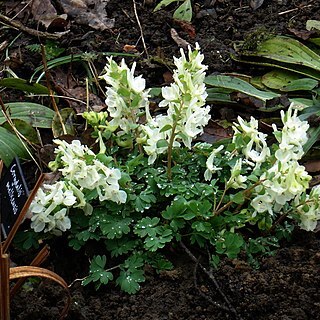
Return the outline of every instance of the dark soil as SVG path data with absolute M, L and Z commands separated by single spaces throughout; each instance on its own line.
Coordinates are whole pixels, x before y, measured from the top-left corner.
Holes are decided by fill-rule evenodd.
M 193 261 L 189 260 L 183 250 L 177 248 L 171 253 L 175 267 L 173 271 L 157 274 L 150 270 L 146 270 L 147 280 L 142 286 L 140 292 L 132 296 L 123 293 L 116 287 L 108 286 L 97 292 L 91 287 L 82 287 L 79 281 L 72 282 L 87 275 L 88 263 L 83 256 L 67 248 L 62 238 L 51 243 L 51 256 L 45 265 L 63 277 L 68 283 L 72 283 L 71 290 L 72 302 L 67 319 L 118 319 L 122 320 L 213 319 L 270 319 L 285 320 L 320 319 L 320 242 L 318 234 L 297 233 L 291 243 L 287 243 L 272 256 L 263 258 L 260 262 L 260 269 L 254 269 L 242 260 L 233 261 L 229 260 L 223 261 L 220 268 L 212 273 L 221 289 L 236 312 L 235 314 L 220 307 L 226 304 L 214 283 Z M 142 55 L 137 59 L 139 71 L 147 78 L 148 86 L 158 86 L 165 82 L 164 75 L 167 70 L 166 63 L 171 61 L 173 55 L 179 55 L 179 47 L 170 34 L 171 28 L 175 28 L 180 37 L 192 44 L 199 42 L 209 68 L 207 73 L 220 72 L 254 73 L 258 71 L 234 62 L 229 58 L 235 42 L 242 40 L 254 31 L 263 29 L 279 34 L 288 34 L 288 28 L 304 30 L 307 19 L 320 20 L 320 0 L 265 0 L 262 6 L 256 10 L 251 9 L 249 0 L 193 1 L 194 17 L 192 23 L 196 31 L 195 37 L 191 37 L 172 17 L 175 6 L 171 5 L 165 10 L 153 14 L 154 1 L 136 1 L 138 14 L 143 30 L 143 35 L 149 55 L 159 59 L 147 60 L 131 0 L 110 0 L 107 6 L 108 17 L 115 18 L 115 29 L 102 32 L 71 22 L 71 31 L 62 38 L 60 45 L 66 49 L 65 53 L 92 52 L 123 52 L 124 45 L 134 45 Z M 65 295 L 62 289 L 48 281 L 39 283 L 29 282 L 11 301 L 12 319 L 58 319 L 64 304 Z M 9 48 L 10 64 L 11 69 L 22 78 L 29 79 L 34 70 L 41 63 L 41 57 L 26 50 L 24 46 L 40 42 L 38 38 L 23 33 Z M 12 41 L 19 34 L 18 30 L 2 28 L 0 35 L 0 44 L 6 40 Z M 36 29 L 37 25 L 26 9 L 17 18 L 30 27 Z M 17 101 L 18 93 L 7 90 L 1 93 L 4 101 Z M 76 64 L 72 71 L 79 82 L 84 73 Z M 29 257 L 17 256 L 15 262 L 22 264 L 28 263 Z M 105 61 L 99 58 L 96 65 L 99 73 L 102 69 Z M 0 11 L 5 14 L 5 2 L 0 3 Z M 0 61 L 4 61 L 5 53 L 0 50 Z M 205 267 L 207 261 L 199 260 Z M 51 3 L 59 4 L 58 0 Z

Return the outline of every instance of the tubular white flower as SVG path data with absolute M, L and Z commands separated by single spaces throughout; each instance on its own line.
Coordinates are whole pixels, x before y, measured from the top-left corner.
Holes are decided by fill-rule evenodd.
M 105 68 L 105 74 L 101 76 L 109 86 L 106 92 L 106 102 L 109 114 L 113 118 L 110 124 L 114 127 L 120 127 L 124 134 L 133 132 L 131 131 L 136 128 L 139 117 L 138 115 L 140 112 L 144 112 L 148 113 L 149 95 L 149 89 L 145 89 L 145 80 L 141 76 L 135 77 L 134 74 L 136 65 L 135 61 L 130 70 L 123 59 L 119 66 L 112 58 L 108 58 L 108 63 Z
M 198 135 L 203 133 L 203 128 L 207 125 L 210 118 L 210 106 L 205 106 L 205 100 L 207 96 L 206 89 L 204 82 L 206 66 L 202 63 L 204 58 L 200 51 L 200 47 L 196 43 L 196 48 L 193 52 L 189 46 L 188 51 L 188 59 L 181 48 L 181 58 L 174 58 L 174 62 L 176 66 L 173 76 L 174 82 L 169 86 L 162 88 L 162 92 L 163 100 L 159 103 L 159 107 L 167 107 L 167 114 L 151 119 L 147 116 L 147 124 L 141 128 L 147 138 L 144 147 L 144 149 L 149 156 L 149 163 L 153 163 L 158 155 L 166 152 L 167 148 L 161 143 L 161 147 L 158 147 L 158 141 L 165 140 L 169 143 L 172 134 L 174 138 L 173 147 L 179 146 L 181 141 L 187 148 L 191 148 L 192 140 Z M 164 131 L 163 130 L 168 126 L 172 128 Z
M 236 147 L 241 149 L 247 160 L 252 161 L 255 167 L 255 169 L 260 167 L 263 162 L 270 156 L 270 150 L 267 145 L 266 140 L 267 135 L 262 133 L 258 131 L 258 122 L 255 118 L 251 117 L 250 122 L 244 121 L 239 115 L 238 119 L 238 123 L 234 123 L 233 127 L 234 133 L 233 139 L 233 143 L 235 143 Z M 240 136 L 243 139 L 239 139 Z M 241 142 L 239 145 L 239 140 Z
M 225 147 L 222 145 L 221 144 L 218 148 L 214 149 L 213 150 L 208 158 L 207 157 L 206 166 L 207 168 L 204 174 L 204 177 L 206 181 L 208 181 L 212 179 L 212 174 L 213 174 L 217 171 L 223 169 L 220 167 L 218 167 L 214 165 L 214 160 L 216 157 L 216 155 Z
M 240 159 L 237 159 L 235 164 L 233 168 L 231 170 L 231 175 L 228 181 L 227 182 L 227 188 L 229 188 L 240 189 L 238 188 L 246 189 L 246 185 L 245 182 L 247 181 L 247 177 L 242 175 L 241 176 L 242 164 L 242 158 L 238 158 Z

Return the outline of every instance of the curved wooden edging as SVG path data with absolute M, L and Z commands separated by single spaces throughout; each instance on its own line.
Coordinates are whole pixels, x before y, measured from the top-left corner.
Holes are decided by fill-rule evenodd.
M 60 318 L 61 319 L 65 318 L 69 309 L 71 301 L 71 298 L 68 286 L 64 279 L 55 273 L 47 269 L 38 267 L 30 266 L 18 266 L 20 267 L 16 267 L 10 268 L 10 275 L 9 279 L 12 280 L 21 278 L 32 277 L 40 277 L 49 279 L 56 282 L 66 290 L 68 298 L 63 310 L 62 311 Z

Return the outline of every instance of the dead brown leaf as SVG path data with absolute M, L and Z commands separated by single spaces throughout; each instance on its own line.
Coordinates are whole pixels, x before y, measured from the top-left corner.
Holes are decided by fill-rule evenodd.
M 310 160 L 305 163 L 304 164 L 305 167 L 307 172 L 313 173 L 316 172 L 320 172 L 320 160 Z
M 306 30 L 300 30 L 292 28 L 288 28 L 288 32 L 289 31 L 294 35 L 299 38 L 303 40 L 307 40 L 313 35 L 317 33 L 313 30 L 310 31 Z
M 123 51 L 129 53 L 136 53 L 139 51 L 137 50 L 135 45 L 131 45 L 127 44 L 123 46 Z
M 184 49 L 187 49 L 189 45 L 190 46 L 191 46 L 190 43 L 180 37 L 177 32 L 174 28 L 171 28 L 170 32 L 171 34 L 172 39 L 175 41 L 178 46 Z
M 196 34 L 195 27 L 190 23 L 185 21 L 179 20 L 175 20 L 174 22 L 181 27 L 182 30 L 188 33 L 188 34 L 191 38 L 195 38 Z
M 73 18 L 77 23 L 90 26 L 94 29 L 104 31 L 102 30 L 110 29 L 114 27 L 114 19 L 108 18 L 105 9 L 107 4 L 110 0 L 60 0 L 61 6 L 66 14 Z
M 63 26 L 58 28 L 59 29 L 63 29 L 67 26 L 68 22 L 66 21 L 67 17 L 67 15 L 66 14 L 60 15 L 58 15 L 56 10 L 54 6 L 52 4 L 50 0 L 34 0 L 31 5 L 31 11 L 33 16 L 36 21 L 42 23 L 45 27 L 47 30 L 53 24 Z

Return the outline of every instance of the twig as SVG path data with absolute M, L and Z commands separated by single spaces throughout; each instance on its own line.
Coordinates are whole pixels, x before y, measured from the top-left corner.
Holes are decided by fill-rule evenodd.
M 70 31 L 68 31 L 62 32 L 54 34 L 46 32 L 35 30 L 25 26 L 21 23 L 17 21 L 12 21 L 11 19 L 0 13 L 0 19 L 10 25 L 10 26 L 27 33 L 30 35 L 42 38 L 51 39 L 58 39 L 62 37 L 64 35 Z
M 139 27 L 142 41 L 145 53 L 146 53 L 147 57 L 149 57 L 148 51 L 146 45 L 143 32 L 139 17 L 137 11 L 136 3 L 135 0 L 133 0 L 133 3 L 134 13 Z
M 213 274 L 206 269 L 202 264 L 200 264 L 196 258 L 191 252 L 185 245 L 182 241 L 180 241 L 180 245 L 194 262 L 199 264 L 200 269 L 205 273 L 214 284 L 219 293 L 222 297 L 226 303 L 228 307 L 228 311 L 232 312 L 238 320 L 242 320 L 242 319 L 238 314 L 235 308 L 234 308 L 229 300 L 220 287 L 216 279 Z
M 58 117 L 60 122 L 63 133 L 65 136 L 67 133 L 67 131 L 60 112 L 57 105 L 54 97 L 53 96 L 53 92 L 51 88 L 50 79 L 51 81 L 51 76 L 48 69 L 47 65 L 47 61 L 46 57 L 45 48 L 43 45 L 41 45 L 42 59 L 43 64 L 44 68 L 45 75 L 47 83 L 48 91 L 49 89 L 49 94 L 54 110 Z
M 286 14 L 299 10 L 310 7 L 314 6 L 311 4 L 308 5 L 306 5 L 304 6 L 291 9 L 278 13 L 278 15 L 282 15 Z
M 193 274 L 194 276 L 194 284 L 195 288 L 199 291 L 200 295 L 207 300 L 212 304 L 217 307 L 225 311 L 230 311 L 229 308 L 216 302 L 213 300 L 207 295 L 202 292 L 198 285 L 197 278 L 197 271 L 199 264 L 199 259 L 198 259 L 195 265 Z

